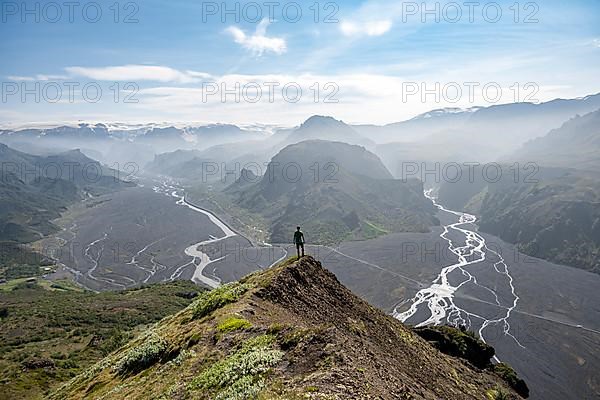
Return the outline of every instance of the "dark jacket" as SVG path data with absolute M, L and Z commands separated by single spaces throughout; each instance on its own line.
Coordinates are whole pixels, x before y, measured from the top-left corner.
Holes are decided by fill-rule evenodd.
M 304 237 L 302 232 L 298 231 L 297 230 L 294 234 L 294 244 L 304 244 Z

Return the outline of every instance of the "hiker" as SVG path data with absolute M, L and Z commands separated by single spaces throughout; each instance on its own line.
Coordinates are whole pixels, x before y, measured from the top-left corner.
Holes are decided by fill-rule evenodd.
M 300 230 L 300 227 L 298 226 L 296 231 L 294 234 L 294 243 L 296 246 L 298 258 L 300 258 L 300 247 L 302 250 L 302 258 L 304 255 L 304 243 L 305 243 L 303 234 Z

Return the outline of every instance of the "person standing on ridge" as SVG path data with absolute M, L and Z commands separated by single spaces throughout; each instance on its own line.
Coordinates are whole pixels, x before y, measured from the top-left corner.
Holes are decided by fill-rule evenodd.
M 294 234 L 294 243 L 296 246 L 298 258 L 300 258 L 300 247 L 302 250 L 302 258 L 304 255 L 304 244 L 305 242 L 303 234 L 300 230 L 300 227 L 298 226 L 296 231 Z

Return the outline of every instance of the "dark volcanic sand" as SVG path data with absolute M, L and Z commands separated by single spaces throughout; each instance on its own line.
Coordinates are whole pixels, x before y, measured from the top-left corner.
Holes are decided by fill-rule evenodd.
M 58 257 L 67 267 L 77 271 L 76 280 L 84 286 L 94 290 L 120 289 L 145 283 L 164 281 L 173 278 L 188 279 L 192 277 L 195 267 L 184 251 L 188 246 L 208 239 L 222 237 L 224 233 L 204 215 L 175 203 L 177 199 L 154 191 L 149 187 L 136 187 L 106 196 L 99 200 L 107 200 L 91 208 L 76 219 L 74 224 L 59 234 L 68 241 Z M 254 247 L 245 237 L 235 236 L 202 249 L 214 260 L 225 257 L 204 269 L 204 275 L 211 277 L 215 268 L 223 269 L 227 273 L 219 274 L 219 278 L 225 281 L 235 280 L 254 270 L 267 267 L 285 254 L 279 249 Z

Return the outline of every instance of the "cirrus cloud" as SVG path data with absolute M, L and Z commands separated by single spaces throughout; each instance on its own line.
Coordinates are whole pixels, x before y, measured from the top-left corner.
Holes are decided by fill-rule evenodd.
M 341 32 L 346 36 L 380 36 L 386 33 L 391 29 L 392 25 L 392 21 L 388 20 L 379 20 L 375 21 L 357 22 L 349 21 L 345 21 L 341 23 L 340 28 Z
M 180 71 L 169 67 L 161 66 L 137 65 L 129 64 L 131 65 L 100 67 L 91 68 L 74 66 L 65 68 L 67 72 L 73 75 L 85 77 L 91 79 L 102 81 L 146 81 L 165 82 L 188 83 L 194 83 L 210 77 L 210 75 L 202 72 L 190 71 Z

